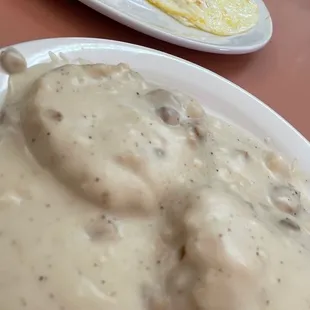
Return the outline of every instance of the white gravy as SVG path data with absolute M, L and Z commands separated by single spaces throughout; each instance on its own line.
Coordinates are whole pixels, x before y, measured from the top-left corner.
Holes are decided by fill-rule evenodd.
M 255 310 L 270 309 L 275 310 L 310 309 L 310 236 L 309 200 L 305 193 L 306 183 L 284 160 L 266 145 L 241 130 L 205 113 L 198 103 L 184 95 L 159 89 L 148 83 L 125 65 L 67 65 L 52 69 L 58 64 L 52 63 L 28 69 L 24 72 L 12 75 L 0 125 L 0 282 L 0 308 L 7 310 L 121 310 Z

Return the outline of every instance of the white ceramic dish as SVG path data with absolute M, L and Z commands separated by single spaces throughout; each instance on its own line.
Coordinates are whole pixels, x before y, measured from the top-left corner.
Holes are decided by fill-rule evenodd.
M 77 38 L 61 38 L 36 41 L 19 44 L 15 46 L 26 58 L 30 66 L 51 60 L 47 52 L 51 51 L 56 54 L 63 52 L 71 61 L 80 57 L 95 62 L 102 62 L 113 64 L 124 62 L 142 74 L 148 80 L 171 89 L 178 89 L 198 99 L 208 112 L 216 115 L 242 127 L 262 139 L 268 136 L 272 139 L 276 148 L 290 159 L 298 159 L 300 168 L 310 175 L 310 144 L 304 137 L 280 116 L 252 95 L 229 81 L 210 71 L 182 59 L 155 50 L 120 42 L 99 39 Z M 0 101 L 2 102 L 7 88 L 8 76 L 0 71 Z
M 78 0 L 103 14 L 123 24 L 136 30 L 161 40 L 192 49 L 208 52 L 224 54 L 243 54 L 256 51 L 264 47 L 271 38 L 273 29 L 270 15 L 263 1 L 264 0 L 255 0 L 259 7 L 260 16 L 258 24 L 254 28 L 247 32 L 236 36 L 224 37 L 218 36 L 184 26 L 151 5 L 145 0 Z

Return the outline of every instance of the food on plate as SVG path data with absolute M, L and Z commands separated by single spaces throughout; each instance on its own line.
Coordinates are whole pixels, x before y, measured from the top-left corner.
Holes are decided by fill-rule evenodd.
M 259 14 L 257 5 L 254 0 L 146 0 L 150 3 L 186 26 L 195 28 L 221 36 L 235 35 L 249 30 L 257 24 Z
M 50 63 L 36 66 L 10 76 L 9 89 L 2 111 L 0 129 L 0 252 L 0 308 L 7 310 L 42 309 L 49 310 L 117 310 L 121 309 L 136 310 L 252 310 L 271 309 L 276 310 L 309 309 L 310 249 L 309 231 L 310 227 L 309 198 L 305 190 L 307 181 L 283 158 L 267 145 L 239 128 L 208 114 L 196 100 L 175 90 L 151 84 L 126 65 L 87 64 L 83 66 L 54 60 Z
M 27 64 L 25 59 L 22 54 L 18 52 L 15 48 L 8 48 L 0 53 L 0 64 L 3 69 L 9 74 L 19 73 L 24 71 L 27 67 Z

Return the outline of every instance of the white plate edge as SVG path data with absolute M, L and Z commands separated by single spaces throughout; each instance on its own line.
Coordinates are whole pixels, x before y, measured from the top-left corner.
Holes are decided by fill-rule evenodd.
M 142 22 L 137 20 L 133 20 L 130 16 L 126 15 L 107 5 L 102 4 L 99 0 L 78 0 L 83 4 L 108 17 L 124 25 L 137 31 L 153 37 L 159 40 L 167 42 L 171 44 L 176 45 L 190 49 L 194 49 L 198 51 L 219 54 L 239 55 L 251 53 L 255 52 L 263 48 L 268 44 L 272 37 L 273 33 L 273 24 L 271 16 L 268 9 L 264 4 L 269 15 L 269 19 L 270 25 L 271 30 L 269 35 L 265 40 L 260 43 L 246 47 L 239 47 L 221 48 L 211 43 L 205 43 L 190 39 L 191 38 L 183 38 L 179 36 L 162 31 L 158 30 L 157 28 L 153 28 Z
M 51 50 L 65 53 L 64 46 L 76 46 L 76 50 L 81 49 L 82 45 L 100 45 L 103 47 L 111 46 L 112 47 L 124 47 L 124 49 L 130 49 L 135 52 L 143 53 L 165 57 L 169 61 L 174 61 L 179 64 L 188 66 L 198 71 L 203 74 L 208 74 L 215 81 L 226 84 L 229 91 L 236 94 L 240 93 L 246 100 L 246 97 L 252 101 L 252 105 L 256 105 L 271 121 L 277 125 L 281 125 L 288 135 L 287 139 L 295 139 L 305 153 L 310 154 L 310 143 L 302 134 L 280 115 L 260 100 L 242 88 L 221 76 L 209 70 L 181 58 L 166 53 L 142 46 L 132 44 L 123 42 L 104 39 L 71 37 L 65 37 L 61 38 L 56 38 L 36 40 L 17 44 L 12 46 L 16 48 L 29 58 L 29 53 L 36 51 L 35 58 L 31 61 L 37 63 L 38 55 L 45 55 L 46 57 L 47 50 Z M 308 162 L 308 158 L 306 155 L 304 159 L 300 159 L 303 163 Z M 2 77 L 7 76 L 0 72 L 0 86 Z M 310 174 L 310 162 L 307 170 Z M 0 49 L 0 51 L 6 48 L 5 47 Z M 266 118 L 266 124 L 269 122 Z

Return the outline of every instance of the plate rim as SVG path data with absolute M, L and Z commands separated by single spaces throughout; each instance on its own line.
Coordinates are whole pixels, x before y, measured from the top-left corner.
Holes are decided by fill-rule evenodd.
M 129 15 L 122 13 L 110 6 L 105 4 L 99 0 L 77 0 L 85 5 L 106 16 L 126 26 L 144 34 L 169 43 L 175 45 L 190 49 L 217 54 L 223 54 L 238 55 L 256 52 L 266 46 L 271 39 L 273 34 L 273 22 L 270 13 L 263 0 L 262 1 L 268 13 L 268 19 L 270 27 L 270 34 L 262 41 L 253 45 L 237 47 L 219 47 L 218 45 L 211 43 L 205 43 L 190 39 L 191 38 L 183 38 L 172 33 L 162 31 L 154 26 L 154 28 L 141 21 L 132 19 Z
M 10 46 L 19 49 L 23 53 L 24 49 L 36 50 L 36 44 L 41 48 L 33 55 L 36 56 L 42 48 L 46 56 L 46 49 L 60 49 L 56 52 L 60 52 L 67 53 L 62 49 L 66 46 L 76 46 L 74 51 L 86 49 L 88 44 L 92 45 L 94 44 L 103 47 L 110 47 L 110 49 L 122 48 L 130 52 L 143 52 L 147 55 L 166 58 L 167 61 L 173 61 L 179 66 L 185 66 L 191 69 L 196 70 L 212 79 L 217 83 L 223 83 L 227 89 L 226 92 L 236 93 L 243 100 L 250 100 L 252 106 L 257 105 L 258 109 L 262 109 L 260 113 L 266 114 L 267 118 L 271 119 L 272 125 L 279 124 L 290 135 L 286 137 L 288 140 L 293 139 L 293 143 L 298 144 L 299 151 L 297 150 L 290 153 L 295 155 L 289 155 L 289 151 L 284 151 L 284 155 L 296 158 L 298 153 L 298 157 L 304 157 L 301 161 L 304 165 L 309 167 L 302 169 L 310 173 L 310 165 L 303 155 L 310 155 L 310 141 L 291 124 L 273 109 L 249 92 L 236 84 L 214 72 L 197 64 L 173 55 L 147 47 L 125 42 L 106 39 L 83 37 L 60 37 L 58 38 L 41 39 L 23 42 Z M 0 90 L 0 94 L 7 89 L 7 76 L 0 71 L 0 87 L 3 82 L 6 84 L 6 88 Z M 235 123 L 245 130 L 251 132 L 246 126 L 238 123 Z M 9 47 L 0 48 L 0 52 Z M 0 109 L 3 100 L 0 98 Z M 26 58 L 32 57 L 26 54 Z M 285 142 L 286 148 L 289 142 Z M 241 106 L 241 111 L 245 111 Z M 235 122 L 231 118 L 230 122 Z M 260 116 L 255 119 L 263 118 Z M 260 127 L 265 128 L 262 124 Z M 301 155 L 304 151 L 306 154 Z M 40 64 L 40 61 L 35 62 Z M 260 139 L 258 135 L 255 136 Z M 283 152 L 279 150 L 281 154 Z M 281 138 L 276 138 L 280 140 Z

